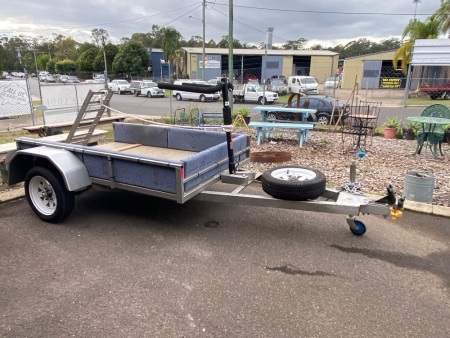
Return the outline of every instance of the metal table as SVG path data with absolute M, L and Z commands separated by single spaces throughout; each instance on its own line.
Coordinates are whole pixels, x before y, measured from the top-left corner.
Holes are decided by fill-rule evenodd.
M 416 116 L 412 117 L 408 117 L 406 118 L 408 121 L 421 123 L 422 125 L 423 137 L 417 137 L 417 146 L 415 152 L 410 155 L 416 155 L 420 153 L 425 142 L 430 142 L 430 149 L 435 159 L 440 157 L 437 154 L 437 147 L 439 144 L 441 156 L 443 156 L 442 150 L 441 146 L 442 140 L 430 140 L 430 136 L 434 133 L 438 125 L 443 125 L 450 124 L 450 119 L 446 118 L 439 117 L 421 116 Z
M 299 120 L 303 122 L 307 122 L 308 116 L 316 113 L 316 109 L 296 108 L 289 107 L 271 106 L 257 106 L 251 109 L 260 112 L 260 120 L 264 122 L 271 120 L 276 118 L 276 113 L 280 112 L 282 113 L 296 115 L 301 117 Z M 292 122 L 294 121 L 289 121 Z

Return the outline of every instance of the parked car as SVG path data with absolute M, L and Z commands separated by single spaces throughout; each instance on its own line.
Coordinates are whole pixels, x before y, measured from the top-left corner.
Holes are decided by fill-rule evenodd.
M 332 112 L 334 106 L 334 111 L 333 118 L 335 124 L 338 119 L 339 115 L 339 111 L 343 110 L 342 118 L 342 122 L 345 122 L 349 114 L 350 107 L 342 101 L 329 96 L 321 95 L 312 95 L 308 96 L 301 96 L 300 103 L 299 107 L 303 108 L 316 109 L 316 120 L 318 124 L 329 124 L 331 119 Z M 297 107 L 297 100 L 293 100 L 291 104 L 292 107 Z M 311 116 L 307 118 L 309 121 L 313 121 L 313 118 Z M 283 106 L 287 108 L 287 105 Z M 309 104 L 306 103 L 308 100 Z
M 215 77 L 207 81 L 207 83 L 214 86 L 221 82 L 222 77 Z
M 68 80 L 69 76 L 67 75 L 60 75 L 59 79 L 61 83 L 68 83 Z
M 182 99 L 189 100 L 198 100 L 203 102 L 208 101 L 217 101 L 220 97 L 220 93 L 218 92 L 212 94 L 196 93 L 188 92 L 184 91 L 174 90 L 172 93 L 173 97 L 174 97 L 179 101 L 184 100 Z M 176 85 L 180 85 L 184 83 L 191 85 L 201 85 L 205 86 L 210 85 L 206 81 L 198 80 L 177 80 L 173 83 Z
M 55 83 L 56 81 L 53 75 L 51 74 L 47 74 L 44 79 L 44 82 L 49 83 Z
M 108 83 L 108 87 L 111 91 L 116 92 L 118 92 L 120 95 L 126 93 L 132 93 L 132 91 L 130 87 L 130 83 L 126 80 L 120 79 L 116 79 Z
M 3 71 L 2 74 L 1 78 L 7 79 L 11 79 L 11 77 L 9 73 L 5 71 Z
M 79 81 L 78 77 L 74 76 L 68 76 L 67 82 L 70 83 L 80 83 L 80 79 Z
M 41 71 L 40 73 L 39 71 L 39 80 L 41 81 L 45 81 L 45 78 L 48 74 L 49 73 L 45 71 Z
M 319 94 L 319 85 L 315 78 L 310 76 L 290 76 L 288 79 L 288 91 L 292 93 L 303 93 L 308 94 L 315 95 Z
M 245 84 L 249 83 L 254 84 L 259 84 L 259 80 L 258 77 L 252 74 L 244 73 L 243 78 L 243 83 Z
M 331 77 L 327 78 L 324 84 L 324 88 L 340 88 L 341 86 L 341 81 L 339 76 L 335 76 L 337 77 Z
M 274 75 L 272 76 L 266 81 L 269 82 L 269 80 L 273 80 L 275 79 L 282 80 L 285 84 L 286 86 L 287 84 L 287 80 L 286 76 L 282 75 Z
M 130 93 L 135 95 L 136 96 L 143 95 L 149 97 L 164 97 L 165 91 L 166 90 L 158 88 L 157 83 L 149 80 L 143 80 L 141 81 L 131 81 L 130 86 Z
M 282 79 L 269 78 L 267 81 L 267 90 L 275 92 L 279 94 L 280 95 L 286 95 L 288 91 L 287 92 L 287 87 Z

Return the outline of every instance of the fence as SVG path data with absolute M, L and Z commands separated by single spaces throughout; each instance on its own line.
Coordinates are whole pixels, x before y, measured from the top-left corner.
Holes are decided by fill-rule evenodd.
M 41 93 L 43 109 L 43 117 L 44 125 L 47 125 L 66 122 L 73 122 L 78 114 L 79 110 L 85 99 L 89 90 L 98 91 L 104 89 L 104 84 L 96 83 L 81 83 L 79 84 L 51 84 L 41 85 L 40 89 Z

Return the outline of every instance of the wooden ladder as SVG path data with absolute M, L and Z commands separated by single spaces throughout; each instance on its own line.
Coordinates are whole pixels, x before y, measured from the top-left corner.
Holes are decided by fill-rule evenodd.
M 102 116 L 107 108 L 104 106 L 108 106 L 113 93 L 112 92 L 102 91 L 94 92 L 90 89 L 69 133 L 64 143 L 70 143 L 84 145 L 88 145 L 89 141 L 97 126 Z M 92 118 L 93 113 L 97 114 Z

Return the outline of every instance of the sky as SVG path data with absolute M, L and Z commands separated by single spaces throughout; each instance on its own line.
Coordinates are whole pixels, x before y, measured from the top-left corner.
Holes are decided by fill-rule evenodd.
M 290 0 L 206 0 L 205 19 L 205 40 L 221 41 L 222 36 L 229 34 L 229 4 L 233 3 L 233 37 L 243 43 L 259 44 L 265 41 L 268 27 L 273 27 L 273 45 L 282 45 L 288 41 L 303 38 L 309 40 L 306 47 L 318 44 L 328 48 L 362 38 L 366 38 L 376 42 L 394 37 L 400 38 L 405 27 L 414 16 L 422 22 L 439 8 L 440 0 L 320 0 L 312 1 Z M 7 37 L 22 35 L 51 39 L 54 33 L 74 38 L 78 42 L 91 41 L 90 31 L 95 28 L 101 28 L 107 30 L 112 43 L 118 43 L 122 37 L 130 37 L 134 33 L 146 33 L 151 31 L 154 24 L 164 27 L 172 27 L 179 31 L 185 40 L 189 40 L 192 36 L 202 36 L 202 0 L 13 0 L 0 0 L 0 36 Z

